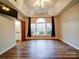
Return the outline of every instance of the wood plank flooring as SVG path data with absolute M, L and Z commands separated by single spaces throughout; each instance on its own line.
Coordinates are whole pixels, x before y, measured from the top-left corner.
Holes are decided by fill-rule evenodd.
M 79 51 L 68 45 L 64 43 L 59 40 L 29 40 L 18 44 L 14 47 L 6 52 L 4 54 L 0 55 L 0 59 L 79 59 Z

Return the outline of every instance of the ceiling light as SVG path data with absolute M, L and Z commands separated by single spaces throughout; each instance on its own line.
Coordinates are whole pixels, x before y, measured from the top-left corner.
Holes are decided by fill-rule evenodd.
M 44 8 L 47 2 L 50 6 L 50 4 L 49 3 L 53 1 L 51 0 L 36 0 L 36 1 L 33 6 L 34 7 L 38 7 L 36 6 Z M 54 3 L 56 0 L 53 0 Z
M 9 11 L 10 9 L 8 7 L 4 6 L 2 6 L 2 9 L 6 11 Z
M 6 11 L 9 11 L 11 9 L 7 8 L 6 7 Z
M 4 10 L 7 8 L 4 6 L 1 8 Z

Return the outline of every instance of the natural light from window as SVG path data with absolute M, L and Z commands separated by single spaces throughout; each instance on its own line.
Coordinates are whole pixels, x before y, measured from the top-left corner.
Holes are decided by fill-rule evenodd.
M 52 32 L 51 28 L 52 30 L 51 25 L 51 23 L 47 23 L 45 19 L 46 18 L 41 18 L 37 19 L 36 23 L 31 23 L 31 31 L 32 35 L 51 35 L 51 30 Z

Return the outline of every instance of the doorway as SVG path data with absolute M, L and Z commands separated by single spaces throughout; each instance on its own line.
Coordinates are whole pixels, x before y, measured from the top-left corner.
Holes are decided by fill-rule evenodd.
M 25 28 L 26 22 L 21 20 L 21 41 L 25 41 L 26 39 L 26 37 L 25 34 L 26 36 L 25 32 L 26 34 Z
M 21 22 L 19 20 L 15 20 L 15 37 L 16 41 L 21 41 Z

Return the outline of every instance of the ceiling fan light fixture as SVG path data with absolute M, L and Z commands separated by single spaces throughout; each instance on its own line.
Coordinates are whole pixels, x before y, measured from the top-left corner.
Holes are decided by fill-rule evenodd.
M 48 6 L 51 4 L 48 4 L 52 2 L 52 1 L 55 2 L 57 0 L 36 0 L 36 1 L 33 6 L 34 7 L 40 7 L 44 8 L 46 6 L 46 2 Z M 54 4 L 55 3 L 53 3 L 53 4 Z

